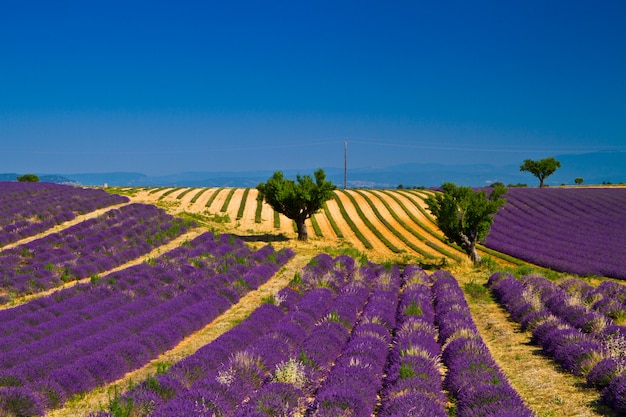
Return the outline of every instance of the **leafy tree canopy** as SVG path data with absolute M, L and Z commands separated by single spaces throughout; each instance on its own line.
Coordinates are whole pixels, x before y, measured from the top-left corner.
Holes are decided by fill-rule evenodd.
M 561 163 L 552 157 L 543 159 L 537 161 L 529 159 L 525 159 L 523 164 L 520 167 L 520 171 L 525 172 L 529 172 L 539 179 L 540 183 L 540 187 L 544 187 L 544 179 L 553 174 L 557 169 L 561 167 Z
M 282 171 L 277 171 L 264 183 L 260 183 L 257 187 L 259 194 L 259 199 L 263 199 L 276 211 L 295 221 L 298 232 L 298 239 L 306 241 L 309 235 L 304 221 L 321 209 L 326 201 L 332 198 L 333 192 L 336 188 L 331 182 L 326 180 L 326 176 L 322 168 L 314 172 L 314 179 L 308 175 L 302 176 L 298 173 L 296 181 L 285 179 Z
M 17 176 L 17 181 L 24 182 L 39 182 L 39 180 L 40 180 L 38 176 L 34 174 L 25 174 L 21 176 Z
M 437 225 L 449 240 L 461 246 L 475 264 L 479 264 L 482 260 L 476 250 L 476 244 L 484 239 L 489 232 L 493 219 L 499 208 L 505 204 L 505 199 L 501 197 L 507 192 L 507 188 L 501 184 L 495 184 L 488 195 L 486 190 L 475 190 L 470 187 L 458 187 L 453 183 L 446 182 L 442 186 L 443 193 L 437 193 L 428 197 L 426 201 L 429 210 L 436 218 Z

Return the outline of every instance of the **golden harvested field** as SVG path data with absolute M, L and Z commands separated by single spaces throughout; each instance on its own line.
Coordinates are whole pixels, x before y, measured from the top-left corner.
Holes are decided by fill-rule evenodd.
M 388 260 L 438 262 L 443 258 L 448 262 L 465 262 L 465 254 L 458 248 L 449 246 L 443 240 L 443 236 L 425 209 L 424 199 L 431 191 L 336 190 L 334 199 L 327 202 L 325 209 L 317 213 L 306 222 L 310 240 L 306 246 L 312 248 L 334 247 L 351 248 L 363 253 L 370 259 L 378 261 Z M 208 226 L 216 231 L 230 233 L 252 240 L 268 240 L 275 244 L 304 245 L 296 240 L 295 224 L 284 215 L 275 213 L 269 205 L 262 203 L 258 216 L 257 189 L 246 189 L 214 188 L 203 189 L 155 188 L 124 190 L 133 201 L 154 204 L 164 208 L 170 213 L 180 215 L 191 214 L 201 221 L 206 221 Z M 504 264 L 511 264 L 501 259 Z

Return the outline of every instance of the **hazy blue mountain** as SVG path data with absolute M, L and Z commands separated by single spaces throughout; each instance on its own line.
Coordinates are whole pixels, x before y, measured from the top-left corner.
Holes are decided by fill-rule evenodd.
M 530 186 L 538 186 L 538 180 L 531 174 L 519 170 L 522 161 L 518 164 L 503 165 L 489 164 L 406 164 L 383 167 L 352 167 L 348 166 L 346 183 L 349 188 L 395 188 L 399 185 L 406 187 L 436 187 L 447 181 L 460 185 L 485 186 L 495 182 L 501 182 L 506 185 L 515 184 L 526 184 Z M 87 173 L 54 175 L 38 175 L 52 182 L 75 183 L 86 185 L 100 186 L 106 184 L 113 186 L 176 186 L 199 187 L 253 187 L 266 180 L 274 173 L 270 170 L 265 171 L 197 172 L 185 172 L 160 176 L 150 176 L 135 172 Z M 585 154 L 556 155 L 555 158 L 561 162 L 562 167 L 546 180 L 546 185 L 573 185 L 576 177 L 583 177 L 583 184 L 626 183 L 626 152 L 597 152 Z M 339 187 L 344 187 L 344 169 L 335 167 L 323 167 L 329 179 Z M 297 173 L 312 175 L 316 167 L 299 170 L 284 170 L 285 177 L 294 178 Z M 0 174 L 0 180 L 14 180 L 18 174 Z

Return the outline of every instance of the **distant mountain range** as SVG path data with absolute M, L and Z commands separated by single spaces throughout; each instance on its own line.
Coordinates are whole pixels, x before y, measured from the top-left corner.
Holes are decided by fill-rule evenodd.
M 406 188 L 439 186 L 444 182 L 453 182 L 459 185 L 484 186 L 500 181 L 506 185 L 516 184 L 538 185 L 538 180 L 531 174 L 519 171 L 520 164 L 501 165 L 489 164 L 436 164 L 407 164 L 376 168 L 370 167 L 352 168 L 348 167 L 346 181 L 348 188 L 395 188 L 401 185 Z M 161 176 L 151 176 L 133 172 L 85 173 L 50 175 L 46 174 L 37 174 L 41 181 L 82 185 L 99 186 L 106 184 L 110 186 L 170 186 L 193 187 L 256 187 L 259 183 L 267 180 L 274 172 L 269 171 L 205 172 L 186 172 Z M 594 152 L 596 153 L 558 155 L 554 157 L 561 162 L 561 167 L 551 176 L 546 179 L 546 185 L 573 185 L 576 177 L 583 178 L 583 184 L 626 183 L 626 152 Z M 341 188 L 344 183 L 344 168 L 323 168 L 328 179 Z M 19 173 L 0 174 L 0 181 L 14 181 Z M 286 177 L 295 178 L 297 170 L 283 170 Z M 312 175 L 314 168 L 298 172 L 304 175 Z

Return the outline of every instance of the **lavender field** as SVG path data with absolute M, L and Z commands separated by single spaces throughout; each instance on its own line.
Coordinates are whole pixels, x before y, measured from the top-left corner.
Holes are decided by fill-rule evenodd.
M 114 381 L 127 372 L 142 366 L 192 333 L 206 325 L 238 301 L 241 296 L 269 279 L 292 255 L 288 250 L 276 252 L 269 246 L 254 252 L 241 242 L 223 234 L 219 237 L 206 233 L 186 244 L 165 254 L 153 261 L 112 273 L 86 284 L 79 284 L 13 308 L 0 311 L 0 384 L 0 409 L 9 414 L 18 411 L 15 415 L 42 415 L 45 410 L 63 405 L 66 399 Z
M 505 196 L 507 203 L 496 215 L 490 232 L 485 241 L 485 246 L 529 262 L 558 271 L 585 276 L 603 276 L 622 279 L 626 279 L 626 188 L 510 188 Z
M 58 232 L 0 252 L 0 290 L 6 294 L 0 297 L 0 304 L 7 302 L 13 297 L 35 293 L 59 286 L 66 282 L 78 280 L 104 272 L 147 253 L 157 247 L 186 232 L 191 223 L 175 218 L 154 206 L 135 203 L 111 210 L 96 218 L 87 220 Z
M 42 232 L 56 225 L 74 218 L 78 214 L 85 214 L 100 208 L 128 202 L 127 197 L 107 193 L 102 190 L 71 187 L 48 183 L 33 183 L 7 182 L 1 181 L 0 186 L 0 248 L 10 243 Z
M 59 414 L 98 417 L 169 416 L 550 416 L 559 414 L 539 414 L 510 380 L 493 353 L 492 335 L 474 320 L 466 277 L 445 269 L 424 270 L 416 263 L 398 261 L 374 262 L 363 256 L 337 255 L 284 242 L 282 250 L 258 241 L 253 245 L 232 234 L 206 231 L 151 204 L 130 203 L 126 198 L 94 190 L 62 186 L 1 185 L 19 203 L 4 211 L 0 223 L 11 238 L 0 254 L 0 416 L 44 416 L 77 404 L 89 393 L 117 387 L 105 402 L 79 413 Z M 596 392 L 604 410 L 592 415 L 612 416 L 626 413 L 626 285 L 612 280 L 591 281 L 572 277 L 554 282 L 535 274 L 519 277 L 503 273 L 482 272 L 482 278 L 519 331 L 532 333 L 531 341 L 560 369 L 581 379 L 587 390 Z M 506 209 L 500 212 L 486 245 L 509 254 L 530 252 L 532 241 L 542 256 L 525 260 L 565 272 L 587 274 L 624 277 L 624 246 L 620 246 L 624 191 L 549 189 L 511 189 Z M 273 281 L 303 252 L 306 263 L 230 328 L 183 357 L 164 364 L 153 374 L 122 387 L 115 384 L 131 373 L 148 365 L 224 315 L 246 296 Z M 68 219 L 108 207 L 104 214 L 38 237 L 33 224 L 62 215 Z M 144 255 L 193 229 L 194 236 L 150 259 Z M 595 246 L 571 259 L 563 255 L 586 235 Z M 604 230 L 604 251 L 598 249 L 602 243 L 593 230 Z M 522 233 L 541 219 L 543 228 Z M 124 264 L 137 258 L 145 261 L 130 267 Z M 41 196 L 42 204 L 30 204 Z M 54 223 L 64 225 L 60 216 Z
M 286 287 L 279 291 L 271 301 L 255 310 L 246 320 L 194 354 L 175 364 L 166 371 L 122 394 L 116 405 L 138 416 L 372 416 L 404 416 L 408 415 L 447 416 L 452 409 L 457 416 L 497 415 L 534 416 L 532 412 L 509 383 L 491 356 L 475 326 L 461 288 L 450 272 L 438 271 L 430 275 L 417 267 L 407 266 L 404 270 L 371 263 L 359 266 L 352 257 L 320 254 Z M 102 417 L 117 414 L 103 411 L 92 415 Z

